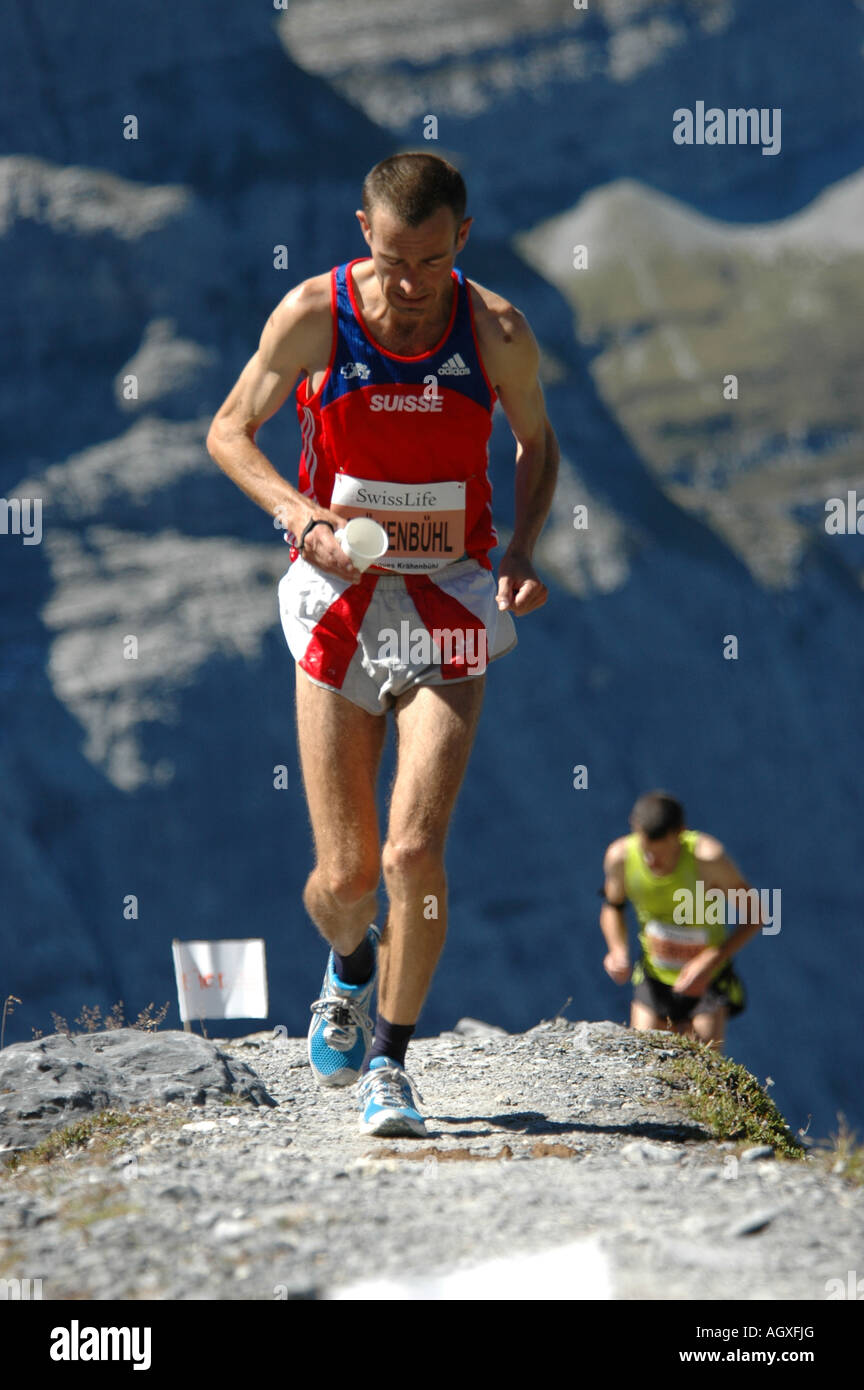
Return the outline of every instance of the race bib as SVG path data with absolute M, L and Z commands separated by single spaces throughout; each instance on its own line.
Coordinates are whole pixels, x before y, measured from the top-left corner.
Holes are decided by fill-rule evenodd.
M 701 952 L 708 944 L 708 932 L 704 927 L 692 926 L 679 926 L 653 920 L 646 923 L 644 930 L 649 957 L 654 964 L 662 968 L 677 970 Z
M 339 473 L 335 478 L 330 509 L 347 520 L 359 516 L 371 517 L 383 526 L 388 535 L 389 547 L 381 563 L 387 569 L 402 572 L 430 572 L 462 558 L 465 548 L 465 513 L 466 485 L 464 481 L 450 481 L 419 485 L 366 480 Z

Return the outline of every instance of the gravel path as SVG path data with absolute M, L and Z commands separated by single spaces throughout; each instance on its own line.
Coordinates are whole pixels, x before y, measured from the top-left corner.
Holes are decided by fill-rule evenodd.
M 252 1068 L 277 1104 L 255 1106 L 241 1097 L 172 1102 L 154 1111 L 119 1154 L 85 1149 L 0 1179 L 0 1276 L 42 1278 L 44 1298 L 278 1299 L 362 1296 L 370 1279 L 396 1280 L 406 1296 L 429 1296 L 435 1276 L 495 1259 L 509 1297 L 825 1300 L 827 1282 L 864 1267 L 864 1191 L 824 1172 L 813 1157 L 795 1163 L 754 1154 L 741 1158 L 741 1145 L 718 1144 L 686 1115 L 679 1093 L 657 1075 L 664 1058 L 645 1039 L 615 1024 L 553 1021 L 521 1035 L 452 1033 L 411 1043 L 408 1065 L 424 1097 L 428 1140 L 376 1140 L 358 1132 L 355 1093 L 318 1091 L 306 1065 L 305 1040 L 258 1035 L 217 1044 L 225 1055 Z M 516 1257 L 558 1250 L 554 1294 L 535 1279 L 537 1264 Z

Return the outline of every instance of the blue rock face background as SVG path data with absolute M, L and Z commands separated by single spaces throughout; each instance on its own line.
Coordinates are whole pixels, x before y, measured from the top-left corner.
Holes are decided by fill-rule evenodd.
M 456 160 L 466 176 L 475 224 L 461 263 L 467 274 L 509 296 L 528 316 L 542 349 L 545 395 L 563 453 L 561 489 L 539 553 L 551 601 L 520 626 L 518 651 L 490 670 L 486 711 L 450 838 L 451 934 L 419 1032 L 438 1032 L 468 1013 L 519 1031 L 566 1006 L 570 1018 L 626 1020 L 629 995 L 604 976 L 597 913 L 602 855 L 641 790 L 664 784 L 684 799 L 690 824 L 720 836 L 753 884 L 782 892 L 782 932 L 755 940 L 738 959 L 751 1007 L 730 1029 L 729 1051 L 764 1079 L 793 1125 L 825 1135 L 840 1112 L 864 1125 L 861 1097 L 862 625 L 864 541 L 825 532 L 825 500 L 863 486 L 860 328 L 864 257 L 863 11 L 851 0 L 818 17 L 807 0 L 565 4 L 300 2 L 270 12 L 227 1 L 56 6 L 34 0 L 0 17 L 8 79 L 0 89 L 0 275 L 7 328 L 0 342 L 1 493 L 43 501 L 41 544 L 0 534 L 0 882 L 2 889 L 0 992 L 21 997 L 6 1041 L 122 998 L 127 1014 L 174 997 L 171 938 L 265 936 L 274 1024 L 304 1033 L 325 956 L 299 901 L 311 850 L 294 749 L 292 664 L 278 624 L 274 586 L 288 563 L 280 532 L 217 471 L 202 444 L 211 418 L 251 353 L 271 308 L 295 282 L 365 250 L 353 215 L 365 171 L 396 148 L 428 147 Z M 782 150 L 674 144 L 672 112 L 697 103 L 782 110 Z M 293 478 L 299 444 L 291 401 L 258 435 L 275 465 Z M 500 532 L 512 515 L 512 438 L 499 417 L 491 451 Z M 723 399 L 726 374 L 739 376 L 738 400 Z M 588 789 L 573 789 L 574 765 L 588 766 Z M 722 659 L 726 635 L 738 636 L 738 660 Z M 573 269 L 574 245 L 587 246 L 588 270 Z M 571 525 L 578 503 L 588 506 L 588 530 Z M 437 142 L 423 142 L 428 115 L 438 118 Z M 138 637 L 138 660 L 123 659 L 127 636 Z M 274 769 L 285 765 L 290 789 L 274 788 Z M 138 897 L 138 919 L 123 917 L 128 894 Z

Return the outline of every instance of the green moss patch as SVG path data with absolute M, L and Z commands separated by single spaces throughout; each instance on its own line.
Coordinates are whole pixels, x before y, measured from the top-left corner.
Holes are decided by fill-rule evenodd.
M 791 1159 L 802 1159 L 806 1150 L 795 1138 L 780 1111 L 754 1076 L 742 1066 L 719 1054 L 710 1045 L 666 1033 L 653 1036 L 642 1034 L 653 1047 L 672 1051 L 676 1054 L 660 1071 L 661 1076 L 682 1092 L 684 1103 L 695 1119 L 720 1140 L 738 1140 L 749 1145 L 770 1145 L 778 1155 Z

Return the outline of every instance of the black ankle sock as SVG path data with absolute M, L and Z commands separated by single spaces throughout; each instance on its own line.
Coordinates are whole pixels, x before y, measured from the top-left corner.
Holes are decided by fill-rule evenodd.
M 402 1025 L 392 1023 L 378 1014 L 376 1021 L 375 1033 L 371 1051 L 363 1071 L 368 1071 L 370 1062 L 376 1057 L 384 1056 L 391 1059 L 404 1067 L 407 1047 L 416 1025 Z
M 334 967 L 336 975 L 342 983 L 350 985 L 361 985 L 367 983 L 372 975 L 374 967 L 374 953 L 372 944 L 367 933 L 357 948 L 349 956 L 341 956 L 334 951 Z

